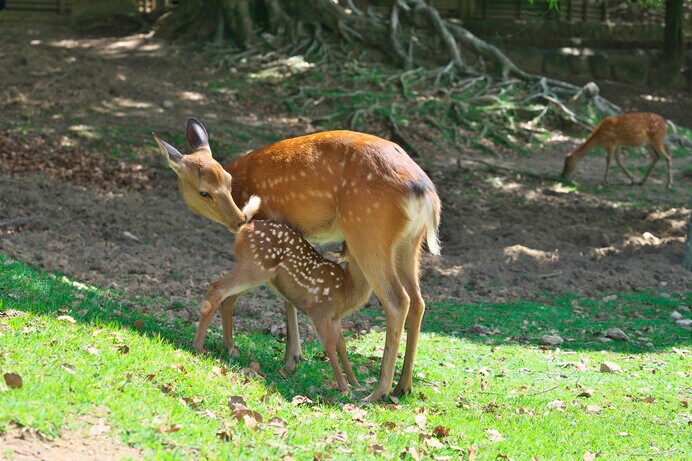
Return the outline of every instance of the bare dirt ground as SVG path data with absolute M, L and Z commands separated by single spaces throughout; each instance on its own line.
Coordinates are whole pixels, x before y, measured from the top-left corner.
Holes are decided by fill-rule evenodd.
M 103 419 L 85 418 L 83 428 L 72 430 L 62 431 L 59 438 L 49 439 L 26 428 L 16 428 L 12 429 L 0 437 L 2 449 L 0 453 L 0 460 L 15 461 L 47 460 L 56 461 L 87 460 L 114 461 L 124 459 L 142 459 L 142 452 L 121 442 L 106 434 L 112 429 L 103 423 Z
M 232 235 L 215 224 L 188 212 L 178 193 L 173 173 L 166 168 L 149 134 L 157 130 L 182 149 L 185 118 L 193 115 L 206 123 L 217 156 L 226 159 L 267 143 L 266 132 L 277 138 L 301 135 L 314 128 L 304 119 L 283 115 L 281 106 L 268 95 L 237 95 L 211 91 L 208 82 L 229 77 L 227 70 L 210 69 L 202 51 L 165 43 L 149 35 L 77 38 L 67 27 L 54 24 L 54 18 L 3 13 L 0 22 L 0 152 L 0 252 L 98 286 L 119 290 L 129 296 L 152 297 L 152 309 L 196 320 L 196 306 L 209 283 L 232 266 Z M 602 153 L 583 161 L 575 179 L 592 187 L 578 193 L 537 175 L 560 171 L 562 155 L 578 141 L 556 132 L 548 148 L 529 157 L 507 152 L 486 160 L 510 169 L 497 168 L 461 159 L 452 152 L 432 152 L 428 170 L 440 192 L 444 207 L 441 231 L 443 257 L 424 256 L 422 285 L 427 299 L 450 298 L 466 302 L 539 297 L 546 293 L 572 292 L 594 296 L 618 290 L 662 289 L 673 292 L 689 290 L 692 277 L 679 266 L 692 185 L 689 155 L 675 159 L 675 190 L 663 189 L 664 170 L 659 166 L 646 186 L 631 188 L 613 168 L 611 187 L 596 189 L 604 164 Z M 276 331 L 282 314 L 275 297 L 263 288 L 241 301 L 238 311 L 238 325 Z M 690 127 L 692 120 L 679 108 L 692 102 L 692 96 L 673 94 L 653 109 Z M 620 88 L 610 97 L 636 111 L 637 91 Z M 241 143 L 227 134 L 235 130 L 250 134 Z M 644 164 L 644 155 L 627 160 L 629 165 Z M 470 151 L 465 157 L 481 156 Z
M 216 155 L 226 159 L 267 143 L 265 132 L 276 138 L 300 135 L 315 129 L 305 119 L 285 116 L 270 95 L 231 95 L 211 91 L 207 82 L 229 77 L 227 71 L 210 69 L 201 51 L 167 44 L 147 35 L 79 39 L 66 27 L 54 24 L 55 17 L 0 14 L 0 163 L 0 251 L 12 257 L 127 296 L 151 298 L 151 310 L 196 321 L 196 307 L 209 283 L 232 267 L 232 236 L 218 225 L 188 212 L 178 192 L 174 176 L 166 167 L 149 135 L 155 130 L 182 148 L 185 118 L 193 115 L 206 123 Z M 595 187 L 602 175 L 603 155 L 584 160 L 575 179 L 595 186 L 580 193 L 539 177 L 543 172 L 558 173 L 563 155 L 576 140 L 556 132 L 550 147 L 527 158 L 508 152 L 487 160 L 499 168 L 459 158 L 457 153 L 431 151 L 428 170 L 440 192 L 444 207 L 441 230 L 443 257 L 424 256 L 422 284 L 426 299 L 450 299 L 463 302 L 496 301 L 544 297 L 546 293 L 570 292 L 599 297 L 611 292 L 653 289 L 676 293 L 690 290 L 692 277 L 680 267 L 692 182 L 689 155 L 675 159 L 675 190 L 663 190 L 663 170 L 658 169 L 645 187 L 629 187 L 614 170 L 612 185 L 602 190 Z M 101 459 L 137 456 L 113 441 L 92 442 L 89 435 L 64 433 L 58 442 L 27 441 L 20 432 L 4 434 L 1 443 L 12 447 L 19 459 L 60 459 L 61 445 L 81 446 L 86 460 L 94 453 Z M 283 324 L 279 300 L 264 288 L 240 300 L 236 316 L 239 331 L 254 328 L 281 334 Z M 671 94 L 638 107 L 640 90 L 617 87 L 609 96 L 629 110 L 655 110 L 685 126 L 692 126 L 686 111 L 692 101 L 690 95 Z M 226 133 L 235 131 L 252 133 L 241 142 Z M 467 152 L 464 157 L 480 157 L 479 153 Z M 630 164 L 642 163 L 644 158 L 633 158 Z M 367 322 L 356 314 L 354 322 Z

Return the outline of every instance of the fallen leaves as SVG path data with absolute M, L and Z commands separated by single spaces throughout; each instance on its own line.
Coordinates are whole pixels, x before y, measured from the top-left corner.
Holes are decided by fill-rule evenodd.
M 23 380 L 21 376 L 16 373 L 8 372 L 3 374 L 3 377 L 6 384 L 10 389 L 18 389 L 23 387 Z
M 327 436 L 325 439 L 325 444 L 330 444 L 336 442 L 347 442 L 348 440 L 348 433 L 344 431 L 341 431 L 331 436 Z
M 256 429 L 259 423 L 263 421 L 261 414 L 248 408 L 243 397 L 237 396 L 230 396 L 228 404 L 232 411 L 232 416 L 237 420 L 243 422 L 248 429 Z
M 234 434 L 231 429 L 232 428 L 226 427 L 225 428 L 220 430 L 216 432 L 216 436 L 223 441 L 228 442 L 232 441 L 234 437 Z
M 554 346 L 562 344 L 565 340 L 563 338 L 557 335 L 546 335 L 542 336 L 541 341 L 540 341 L 542 345 Z
M 293 397 L 292 402 L 293 405 L 298 406 L 311 404 L 315 403 L 308 397 L 303 395 L 297 395 Z
M 450 429 L 445 427 L 441 425 L 437 425 L 433 430 L 433 434 L 436 438 L 441 439 L 447 438 L 449 434 L 450 430 Z
M 166 424 L 162 424 L 157 427 L 155 431 L 157 433 L 171 433 L 176 432 L 182 429 L 182 426 L 179 424 L 172 424 L 170 425 Z
M 622 369 L 617 363 L 607 361 L 600 364 L 600 372 L 607 373 L 622 373 Z
M 61 315 L 57 317 L 57 320 L 64 321 L 69 323 L 76 324 L 77 322 L 72 316 L 68 315 Z
M 487 429 L 484 431 L 489 440 L 496 442 L 504 440 L 504 438 L 500 432 L 494 429 Z
M 369 445 L 366 449 L 369 453 L 370 452 L 377 454 L 381 454 L 384 452 L 384 448 L 382 445 L 376 444 L 371 444 L 373 445 Z
M 365 416 L 367 412 L 361 408 L 356 407 L 354 404 L 347 403 L 342 406 L 342 410 L 346 412 L 351 416 L 354 421 L 359 422 L 363 422 Z
M 564 401 L 560 400 L 555 400 L 553 401 L 552 401 L 547 404 L 547 408 L 552 409 L 554 409 L 561 412 L 564 412 L 566 405 Z
M 415 416 L 415 422 L 418 427 L 422 430 L 425 430 L 427 422 L 427 417 L 423 414 L 419 414 Z

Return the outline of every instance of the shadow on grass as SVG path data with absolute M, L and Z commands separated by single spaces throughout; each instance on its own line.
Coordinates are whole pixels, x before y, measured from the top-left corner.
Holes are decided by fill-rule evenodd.
M 598 300 L 567 295 L 546 297 L 544 302 L 519 302 L 503 304 L 487 304 L 461 305 L 451 302 L 429 302 L 421 332 L 458 337 L 480 344 L 539 347 L 543 335 L 558 335 L 566 341 L 558 347 L 576 351 L 606 350 L 623 353 L 645 353 L 677 347 L 688 347 L 692 342 L 692 334 L 669 318 L 671 312 L 679 308 L 689 317 L 685 309 L 692 304 L 692 291 L 681 295 L 663 295 L 651 292 L 621 294 Z M 108 324 L 137 331 L 141 334 L 161 339 L 180 349 L 195 353 L 191 346 L 196 327 L 179 319 L 168 319 L 148 313 L 146 299 L 133 300 L 86 286 L 57 275 L 51 275 L 0 255 L 0 312 L 15 309 L 48 316 L 70 315 L 77 321 L 92 324 Z M 241 354 L 230 362 L 217 330 L 212 329 L 207 340 L 210 357 L 239 370 L 259 366 L 260 372 L 277 391 L 288 400 L 299 394 L 317 396 L 326 403 L 339 399 L 338 391 L 327 389 L 326 382 L 334 382 L 332 370 L 324 358 L 323 350 L 318 341 L 304 344 L 303 349 L 308 361 L 300 365 L 294 376 L 282 375 L 284 343 L 278 338 L 255 332 L 241 332 L 234 337 Z M 364 355 L 349 351 L 349 357 L 364 388 L 371 391 L 374 383 L 364 384 L 363 379 L 378 377 L 381 354 Z M 610 328 L 619 328 L 629 337 L 629 341 L 604 341 L 602 332 Z M 381 309 L 375 308 L 361 311 L 379 325 L 375 318 L 382 315 Z M 366 392 L 358 392 L 354 397 L 364 397 Z M 402 343 L 400 354 L 405 350 Z

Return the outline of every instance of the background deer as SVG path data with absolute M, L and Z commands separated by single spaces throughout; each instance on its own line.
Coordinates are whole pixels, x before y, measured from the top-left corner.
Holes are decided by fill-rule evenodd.
M 337 352 L 350 384 L 355 386 L 359 385 L 346 354 L 345 343 L 340 324 L 341 319 L 364 304 L 370 296 L 371 288 L 357 264 L 352 264 L 352 257 L 346 246 L 340 256 L 347 264 L 345 268 L 323 257 L 296 232 L 287 225 L 270 221 L 255 220 L 241 226 L 238 230 L 235 242 L 236 263 L 229 275 L 211 284 L 201 307 L 201 316 L 194 344 L 198 351 L 202 351 L 207 330 L 215 310 L 224 299 L 231 308 L 228 316 L 232 317 L 234 303 L 243 293 L 264 283 L 268 283 L 278 294 L 309 316 L 316 330 L 334 370 L 339 390 L 347 393 L 348 386 L 337 360 Z M 260 200 L 254 195 L 242 210 L 249 220 L 259 207 Z M 231 329 L 230 338 L 232 348 L 233 338 Z
M 156 136 L 159 147 L 178 176 L 181 193 L 190 208 L 222 224 L 234 233 L 245 220 L 245 216 L 235 203 L 246 203 L 252 194 L 261 196 L 263 201 L 256 217 L 287 224 L 311 242 L 345 242 L 353 259 L 380 300 L 386 317 L 386 340 L 378 384 L 367 400 L 374 401 L 386 396 L 391 389 L 399 345 L 405 324 L 407 328 L 406 352 L 400 379 L 394 391 L 398 394 L 411 391 L 413 364 L 425 305 L 419 289 L 419 264 L 421 247 L 424 239 L 432 255 L 441 253 L 437 233 L 440 216 L 440 202 L 433 183 L 417 164 L 396 144 L 371 135 L 347 131 L 331 131 L 284 140 L 254 151 L 223 167 L 213 159 L 206 131 L 196 119 L 188 119 L 187 139 L 194 152 L 185 156 Z M 288 331 L 297 331 L 295 309 L 287 303 Z M 287 348 L 299 351 L 295 335 L 287 338 Z M 227 328 L 229 307 L 221 305 L 222 323 Z
M 591 151 L 598 147 L 604 147 L 607 153 L 605 174 L 602 184 L 607 184 L 610 162 L 613 156 L 618 165 L 631 181 L 635 182 L 633 177 L 622 163 L 620 157 L 620 147 L 635 147 L 648 144 L 652 158 L 650 165 L 640 184 L 644 184 L 661 156 L 665 158 L 667 165 L 667 188 L 672 186 L 671 157 L 664 146 L 667 133 L 667 125 L 665 119 L 657 114 L 649 113 L 632 113 L 618 116 L 606 117 L 596 126 L 585 142 L 566 155 L 561 176 L 566 179 L 574 170 L 579 162 Z

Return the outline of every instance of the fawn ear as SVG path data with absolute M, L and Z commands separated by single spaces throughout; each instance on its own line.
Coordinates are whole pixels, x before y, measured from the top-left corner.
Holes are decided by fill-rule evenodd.
M 190 146 L 196 150 L 205 147 L 209 150 L 209 142 L 208 135 L 205 129 L 201 123 L 196 119 L 191 117 L 187 121 L 186 130 L 186 134 L 187 140 Z
M 166 159 L 170 167 L 175 171 L 179 171 L 182 167 L 182 163 L 183 155 L 174 147 L 168 143 L 159 138 L 156 133 L 152 133 L 153 136 L 158 145 L 159 149 Z

